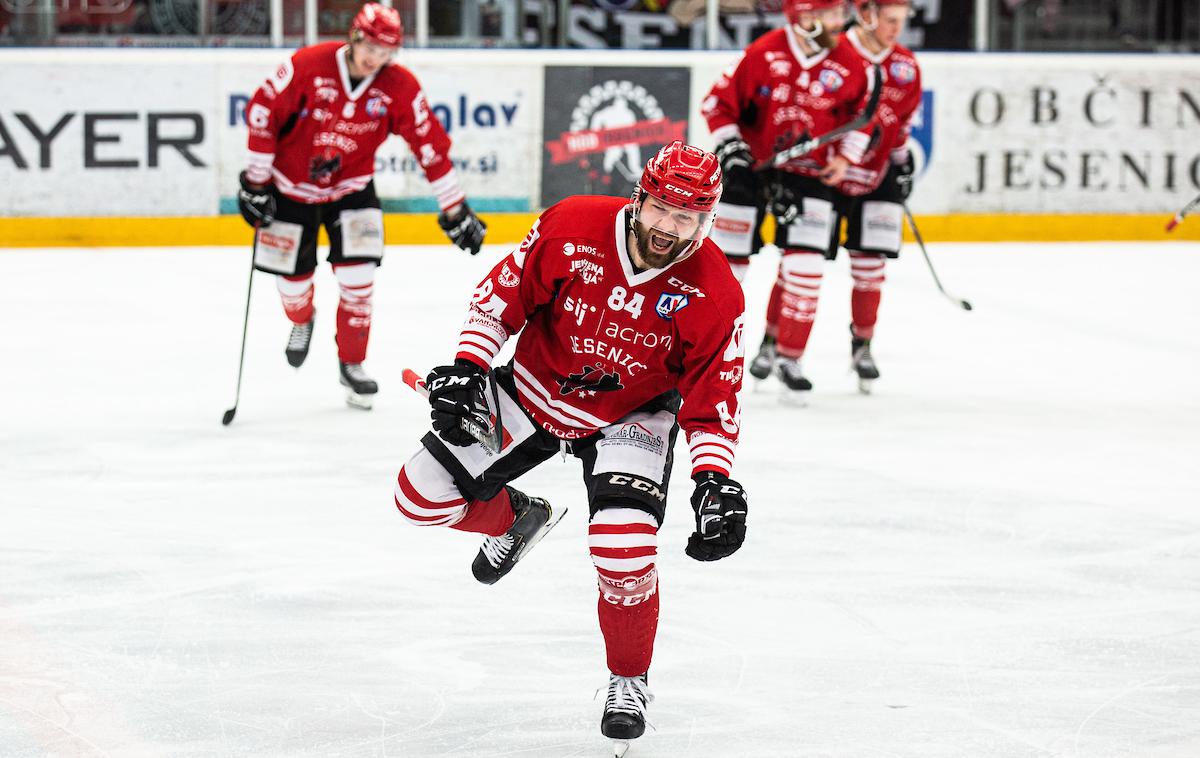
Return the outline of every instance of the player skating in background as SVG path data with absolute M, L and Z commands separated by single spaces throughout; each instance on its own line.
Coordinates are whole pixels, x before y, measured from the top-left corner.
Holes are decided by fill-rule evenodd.
M 904 204 L 912 190 L 914 159 L 907 145 L 913 118 L 922 99 L 920 68 L 912 52 L 898 43 L 912 11 L 909 0 L 856 0 L 857 23 L 844 34 L 840 45 L 860 55 L 865 66 L 878 65 L 883 78 L 883 88 L 870 143 L 858 166 L 849 168 L 835 195 L 835 237 L 827 256 L 835 260 L 841 242 L 849 253 L 853 287 L 851 297 L 851 358 L 861 391 L 869 393 L 872 382 L 881 376 L 870 351 L 885 278 L 886 259 L 898 257 L 902 240 Z M 846 237 L 839 241 L 840 218 L 846 220 Z
M 610 674 L 601 728 L 604 735 L 624 743 L 643 734 L 649 692 L 647 683 L 659 613 L 656 536 L 664 518 L 675 436 L 682 427 L 691 452 L 695 527 L 686 552 L 699 561 L 719 560 L 735 552 L 744 540 L 747 505 L 743 489 L 730 478 L 739 431 L 738 391 L 742 381 L 742 291 L 716 245 L 706 239 L 721 190 L 721 172 L 713 154 L 675 141 L 650 159 L 630 200 L 595 196 L 572 197 L 546 209 L 518 248 L 494 268 L 475 290 L 452 364 L 434 368 L 427 379 L 434 431 L 422 438 L 422 447 L 399 471 L 395 503 L 408 521 L 486 535 L 471 569 L 485 585 L 499 581 L 561 517 L 565 508 L 516 490 L 507 483 L 562 452 L 581 459 L 589 509 L 588 544 L 599 579 L 598 613 Z M 501 443 L 495 453 L 463 427 L 486 428 L 494 414 Z M 518 334 L 513 362 L 490 371 L 493 360 L 508 339 Z
M 248 223 L 256 227 L 256 263 L 260 269 L 280 274 L 277 281 L 284 309 L 293 326 L 285 353 L 290 364 L 298 368 L 307 356 L 315 319 L 313 274 L 317 264 L 317 234 L 323 224 L 331 241 L 329 257 L 340 287 L 336 331 L 341 383 L 349 389 L 351 405 L 368 408 L 378 386 L 363 370 L 370 330 L 374 273 L 384 253 L 383 216 L 373 181 L 375 153 L 390 134 L 402 135 L 420 164 L 442 208 L 437 220 L 452 242 L 473 255 L 479 251 L 486 228 L 469 207 L 449 155 L 451 140 L 431 110 L 415 75 L 392 60 L 403 40 L 399 13 L 375 2 L 364 5 L 353 21 L 349 43 L 328 42 L 302 48 L 278 68 L 256 92 L 247 106 L 249 163 L 240 176 L 239 209 Z
M 819 137 L 851 121 L 864 109 L 872 81 L 857 54 L 836 41 L 846 22 L 845 0 L 784 0 L 786 27 L 768 33 L 747 47 L 738 60 L 718 79 L 702 106 L 725 176 L 726 189 L 713 235 L 739 278 L 762 245 L 759 229 L 768 209 L 776 217 L 775 243 L 781 253 L 777 279 L 770 297 L 763 346 L 750 371 L 760 379 L 776 369 L 789 394 L 806 393 L 812 386 L 802 373 L 801 360 L 813 322 L 824 261 L 835 229 L 834 190 L 861 161 L 870 144 L 873 124 L 850 132 L 836 142 L 784 163 L 777 171 L 760 174 L 751 170 L 754 164 L 811 137 Z

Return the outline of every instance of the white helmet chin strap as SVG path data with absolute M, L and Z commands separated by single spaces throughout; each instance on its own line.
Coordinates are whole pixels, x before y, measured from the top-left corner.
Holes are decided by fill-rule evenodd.
M 860 28 L 869 33 L 873 33 L 878 27 L 878 6 L 875 6 L 876 18 L 876 22 L 871 24 L 867 24 L 863 15 L 861 12 L 856 13 L 857 21 Z
M 814 30 L 805 30 L 799 23 L 793 24 L 793 29 L 798 36 L 800 36 L 810 42 L 815 42 L 816 38 L 822 34 L 824 30 L 823 26 L 820 20 L 816 18 Z

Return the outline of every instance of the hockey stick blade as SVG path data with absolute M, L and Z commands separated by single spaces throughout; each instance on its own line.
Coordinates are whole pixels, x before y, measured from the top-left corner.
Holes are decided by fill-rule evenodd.
M 235 416 L 237 408 L 235 407 L 225 411 L 222 420 L 222 426 L 228 426 L 232 422 Z
M 1166 226 L 1166 231 L 1171 232 L 1184 221 L 1186 217 L 1200 207 L 1200 196 L 1198 196 L 1186 205 L 1170 220 Z
M 493 424 L 491 430 L 472 419 L 463 417 L 459 421 L 460 427 L 486 448 L 494 454 L 498 454 L 502 447 L 502 430 L 497 426 Z M 402 382 L 427 400 L 429 395 L 424 379 L 415 371 L 406 367 L 402 372 Z
M 756 173 L 777 167 L 802 156 L 839 138 L 848 132 L 855 131 L 865 126 L 874 118 L 880 100 L 883 87 L 883 77 L 879 65 L 875 63 L 873 70 L 874 87 L 862 112 L 854 119 L 820 136 L 803 141 L 772 156 L 756 164 L 753 169 Z

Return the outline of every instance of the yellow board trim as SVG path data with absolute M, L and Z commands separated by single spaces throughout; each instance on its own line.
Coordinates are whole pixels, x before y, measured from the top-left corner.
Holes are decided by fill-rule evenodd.
M 160 247 L 183 246 L 239 246 L 251 244 L 252 233 L 239 216 L 179 217 L 0 218 L 0 248 L 57 247 Z M 1037 215 L 961 214 L 957 215 L 917 217 L 921 231 L 927 242 L 1003 242 L 1084 241 L 1200 241 L 1200 216 L 1186 221 L 1169 234 L 1164 230 L 1169 214 L 1139 215 Z M 385 216 L 385 236 L 388 244 L 448 244 L 433 214 L 389 214 Z M 537 215 L 530 213 L 483 214 L 488 230 L 486 241 L 490 244 L 513 244 L 523 239 Z M 906 240 L 912 240 L 906 228 Z

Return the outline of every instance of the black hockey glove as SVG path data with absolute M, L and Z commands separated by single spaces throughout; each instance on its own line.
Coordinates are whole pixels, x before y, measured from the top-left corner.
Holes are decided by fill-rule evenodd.
M 237 195 L 238 208 L 242 216 L 251 227 L 267 227 L 273 222 L 276 211 L 276 200 L 269 187 L 254 185 L 249 182 L 245 170 L 239 176 L 240 189 Z
M 748 507 L 745 492 L 738 483 L 721 474 L 713 472 L 703 472 L 693 476 L 696 486 L 691 502 L 696 518 L 696 530 L 689 538 L 686 550 L 687 555 L 699 561 L 715 561 L 729 556 L 740 548 L 745 538 Z
M 438 214 L 438 223 L 453 244 L 473 255 L 477 254 L 480 250 L 487 227 L 464 201 L 460 209 L 452 220 L 444 211 Z
M 897 194 L 902 202 L 907 200 L 912 193 L 914 176 L 914 160 L 910 151 L 905 162 L 901 164 L 893 164 L 890 170 L 891 174 L 891 178 L 895 185 Z
M 769 188 L 770 211 L 780 224 L 786 226 L 791 224 L 803 214 L 803 196 L 796 194 L 791 188 L 786 186 L 778 174 L 773 180 Z
M 454 364 L 436 367 L 430 372 L 425 381 L 432 409 L 431 416 L 433 429 L 446 442 L 456 446 L 466 447 L 476 442 L 478 438 L 464 428 L 464 419 L 471 423 L 487 425 L 488 411 L 484 395 L 485 381 L 485 371 L 475 363 L 464 359 L 457 359 Z
M 758 179 L 752 169 L 755 162 L 747 142 L 735 137 L 726 140 L 717 145 L 714 151 L 722 169 L 723 201 L 737 205 L 756 205 L 758 197 Z

